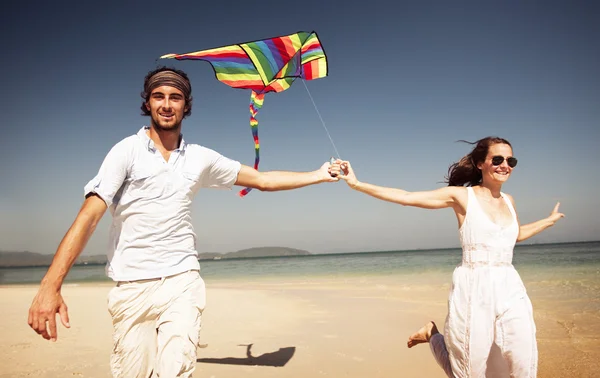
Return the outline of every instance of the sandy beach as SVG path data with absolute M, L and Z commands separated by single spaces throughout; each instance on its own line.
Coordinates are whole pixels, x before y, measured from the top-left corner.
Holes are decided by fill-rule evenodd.
M 208 304 L 203 317 L 202 342 L 208 346 L 198 349 L 198 363 L 194 377 L 218 378 L 241 377 L 445 377 L 434 361 L 426 344 L 410 349 L 406 347 L 407 337 L 430 319 L 436 321 L 441 329 L 445 316 L 449 277 L 423 278 L 416 283 L 409 277 L 354 277 L 317 278 L 207 281 Z M 2 351 L 0 377 L 110 377 L 109 360 L 111 348 L 111 321 L 106 309 L 106 297 L 112 284 L 68 284 L 62 290 L 70 311 L 71 329 L 60 326 L 58 342 L 54 343 L 44 340 L 27 326 L 27 312 L 37 286 L 0 286 L 0 305 L 3 310 L 0 345 Z M 597 377 L 600 366 L 600 326 L 597 313 L 577 313 L 572 310 L 583 304 L 553 296 L 552 291 L 533 286 L 530 292 L 535 311 L 540 357 L 538 377 Z

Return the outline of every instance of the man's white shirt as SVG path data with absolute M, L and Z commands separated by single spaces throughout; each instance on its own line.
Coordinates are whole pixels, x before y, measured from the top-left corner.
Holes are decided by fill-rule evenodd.
M 200 188 L 232 189 L 242 164 L 223 156 L 211 149 L 195 144 L 187 144 L 182 138 L 178 149 L 171 152 L 169 162 L 164 159 L 147 134 L 149 127 L 145 126 L 135 135 L 125 138 L 114 146 L 106 156 L 97 175 L 84 187 L 85 195 L 95 193 L 105 201 L 113 218 L 110 230 L 106 274 L 115 281 L 130 281 L 168 276 L 192 269 L 199 269 L 198 256 L 196 248 L 196 235 L 192 225 L 191 212 L 192 200 Z

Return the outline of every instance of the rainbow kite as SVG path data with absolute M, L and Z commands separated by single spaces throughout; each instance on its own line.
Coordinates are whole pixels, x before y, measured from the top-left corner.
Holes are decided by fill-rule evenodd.
M 300 32 L 289 35 L 221 47 L 183 54 L 167 54 L 159 58 L 173 58 L 179 60 L 203 60 L 209 62 L 213 68 L 217 79 L 230 87 L 252 90 L 250 101 L 250 124 L 255 145 L 255 159 L 254 168 L 258 170 L 259 160 L 259 140 L 257 130 L 258 122 L 256 118 L 258 110 L 262 107 L 265 94 L 271 92 L 281 92 L 289 88 L 296 79 L 312 80 L 327 77 L 327 62 L 325 54 L 316 33 L 312 32 Z M 238 193 L 242 198 L 252 189 L 245 188 Z

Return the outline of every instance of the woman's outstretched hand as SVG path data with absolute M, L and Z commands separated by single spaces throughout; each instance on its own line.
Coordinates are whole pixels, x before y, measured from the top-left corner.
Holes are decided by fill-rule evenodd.
M 553 210 L 548 218 L 554 225 L 559 219 L 560 219 L 564 217 L 564 214 L 559 212 L 560 201 L 559 203 L 558 201 Z
M 344 180 L 351 188 L 355 188 L 359 183 L 355 174 L 349 161 L 343 161 L 339 160 L 340 165 L 341 169 L 341 173 L 340 178 Z

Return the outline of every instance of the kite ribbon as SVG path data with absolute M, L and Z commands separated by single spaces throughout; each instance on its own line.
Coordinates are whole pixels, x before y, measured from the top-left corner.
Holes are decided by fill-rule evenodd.
M 260 146 L 258 134 L 258 121 L 256 118 L 258 111 L 262 106 L 264 101 L 264 93 L 259 94 L 252 90 L 250 103 L 249 107 L 250 113 L 250 124 L 255 146 L 255 156 L 254 169 L 258 169 L 260 158 L 259 152 L 260 150 Z M 240 197 L 243 197 L 249 193 L 253 188 L 246 187 L 238 193 Z

